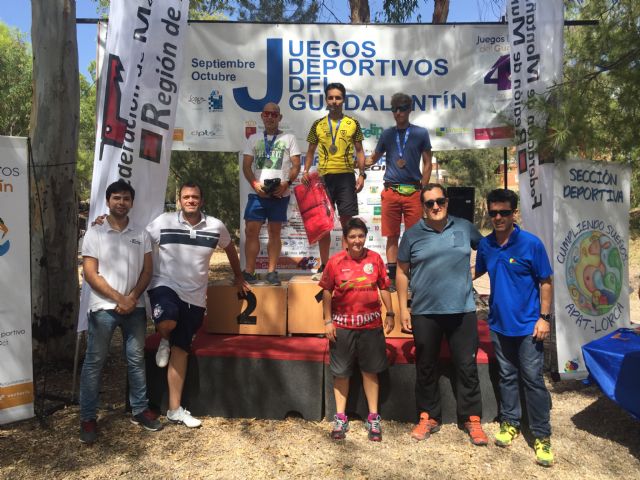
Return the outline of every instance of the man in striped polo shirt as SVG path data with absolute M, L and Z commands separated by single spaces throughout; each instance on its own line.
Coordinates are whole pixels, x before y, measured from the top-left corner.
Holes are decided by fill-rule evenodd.
M 201 426 L 201 421 L 193 417 L 180 404 L 186 374 L 188 357 L 193 337 L 202 324 L 205 311 L 210 257 L 217 246 L 224 249 L 234 273 L 236 286 L 242 291 L 249 291 L 249 285 L 244 281 L 236 248 L 225 225 L 219 220 L 202 212 L 203 197 L 201 188 L 196 183 L 186 183 L 180 188 L 179 201 L 182 210 L 162 214 L 147 226 L 154 248 L 154 271 L 149 291 L 153 319 L 162 338 L 156 357 L 158 367 L 168 366 L 169 407 L 167 413 L 168 420 L 191 428 Z

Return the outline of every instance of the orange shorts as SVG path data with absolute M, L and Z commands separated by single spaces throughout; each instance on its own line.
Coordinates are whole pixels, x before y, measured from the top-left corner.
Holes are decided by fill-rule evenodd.
M 420 197 L 420 189 L 409 196 L 399 194 L 390 188 L 384 188 L 381 194 L 381 203 L 382 209 L 381 214 L 382 236 L 400 236 L 400 224 L 404 221 L 405 231 L 418 222 L 422 216 L 422 207 Z

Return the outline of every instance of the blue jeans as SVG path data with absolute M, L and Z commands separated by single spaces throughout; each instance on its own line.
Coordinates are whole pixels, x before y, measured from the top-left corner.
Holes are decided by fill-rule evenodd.
M 122 331 L 127 363 L 129 387 L 129 398 L 133 415 L 137 415 L 149 407 L 146 392 L 146 385 L 144 351 L 144 344 L 146 329 L 146 320 L 145 309 L 141 307 L 126 315 L 121 315 L 112 310 L 102 310 L 91 312 L 89 318 L 87 347 L 80 380 L 80 410 L 81 420 L 85 421 L 97 418 L 100 376 L 107 357 L 112 336 L 115 328 L 119 326 Z
M 551 436 L 550 417 L 550 395 L 544 383 L 543 370 L 544 351 L 543 342 L 534 340 L 531 335 L 514 337 L 505 336 L 491 330 L 490 333 L 499 367 L 500 419 L 519 427 L 522 413 L 521 408 L 519 389 L 519 380 L 521 380 L 525 397 L 530 429 L 535 438 L 542 438 Z

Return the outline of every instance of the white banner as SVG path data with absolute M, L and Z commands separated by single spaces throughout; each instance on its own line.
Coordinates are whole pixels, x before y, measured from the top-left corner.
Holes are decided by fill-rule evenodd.
M 539 158 L 538 145 L 532 134 L 535 127 L 546 128 L 546 116 L 541 112 L 528 108 L 527 102 L 536 96 L 542 96 L 546 98 L 549 94 L 549 88 L 560 81 L 562 75 L 564 8 L 562 0 L 510 0 L 507 9 L 511 47 L 511 74 L 515 136 L 519 169 L 520 205 L 523 226 L 536 235 L 543 241 L 549 255 L 552 256 L 553 234 L 552 214 L 553 210 L 553 166 L 547 163 L 553 162 L 552 158 Z
M 28 155 L 26 138 L 0 137 L 0 272 L 4 272 L 0 279 L 0 425 L 34 416 L 34 396 L 32 354 L 30 255 Z
M 294 193 L 292 188 L 300 183 L 301 174 L 291 188 L 291 195 L 287 214 L 288 222 L 284 224 L 281 232 L 282 248 L 277 266 L 278 272 L 296 273 L 294 272 L 307 273 L 320 267 L 318 244 L 309 245 Z M 384 157 L 367 171 L 367 176 L 363 190 L 358 195 L 358 217 L 364 220 L 369 230 L 366 241 L 366 247 L 378 252 L 386 262 L 386 240 L 381 234 L 381 196 L 385 166 Z M 249 193 L 254 193 L 252 188 L 241 172 L 240 187 L 240 204 L 241 244 L 240 253 L 243 269 L 246 264 L 244 250 L 245 241 L 244 214 Z M 268 233 L 266 223 L 259 232 L 260 248 L 255 267 L 257 271 L 267 271 L 268 267 Z M 336 214 L 334 224 L 334 229 L 331 234 L 331 256 L 342 249 L 342 230 Z M 242 173 L 242 152 L 239 156 L 239 168 Z M 303 154 L 300 159 L 303 165 L 305 155 Z M 401 234 L 404 230 L 404 225 L 401 225 Z M 316 157 L 312 170 L 315 170 Z M 258 131 L 262 132 L 262 126 Z
M 630 327 L 628 267 L 629 210 L 630 206 L 630 167 L 625 165 L 602 162 L 573 161 L 556 163 L 554 183 L 555 195 L 555 206 L 553 220 L 555 225 L 554 244 L 554 284 L 558 368 L 562 377 L 583 376 L 586 371 L 581 351 L 583 345 L 621 327 Z
M 314 120 L 325 114 L 324 85 L 341 81 L 347 88 L 345 111 L 359 120 L 363 129 L 365 150 L 372 151 L 384 127 L 393 126 L 389 102 L 392 94 L 401 91 L 413 96 L 415 109 L 411 121 L 429 130 L 434 151 L 463 148 L 481 148 L 510 145 L 513 132 L 498 116 L 509 112 L 511 97 L 509 78 L 509 48 L 506 25 L 290 25 L 227 23 L 211 24 L 190 24 L 173 148 L 209 151 L 240 151 L 247 137 L 260 126 L 257 114 L 268 101 L 278 103 L 284 116 L 281 127 L 294 133 L 302 146 L 306 144 L 308 131 Z
M 108 185 L 120 178 L 130 182 L 136 191 L 136 197 L 130 217 L 135 224 L 145 226 L 163 211 L 172 142 L 173 129 L 179 94 L 178 89 L 183 63 L 183 41 L 187 28 L 188 2 L 179 0 L 111 0 L 107 41 L 100 73 L 100 86 L 98 96 L 98 120 L 89 219 L 93 220 L 97 216 L 106 212 L 105 192 Z M 85 283 L 83 288 L 78 331 L 85 330 L 87 325 L 88 287 Z

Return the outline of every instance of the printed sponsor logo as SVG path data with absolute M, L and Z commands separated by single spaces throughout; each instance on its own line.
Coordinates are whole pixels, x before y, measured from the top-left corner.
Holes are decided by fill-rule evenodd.
M 252 135 L 257 133 L 257 123 L 254 121 L 246 121 L 245 124 L 245 138 L 248 138 L 247 139 Z
M 471 128 L 461 127 L 440 127 L 436 129 L 436 137 L 443 137 L 447 135 L 457 135 L 466 134 L 471 132 Z
M 478 128 L 474 129 L 475 140 L 480 141 L 502 139 L 508 139 L 513 138 L 514 133 L 512 127 L 506 126 L 502 126 L 498 127 L 492 127 Z
M 9 233 L 9 229 L 0 217 L 0 256 L 4 255 L 9 251 L 10 247 L 10 240 L 5 236 Z
M 210 112 L 223 112 L 223 96 L 219 90 L 213 89 L 210 94 L 208 98 L 208 107 Z

